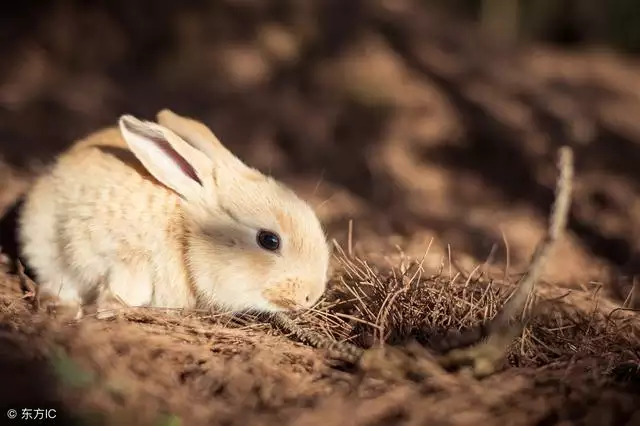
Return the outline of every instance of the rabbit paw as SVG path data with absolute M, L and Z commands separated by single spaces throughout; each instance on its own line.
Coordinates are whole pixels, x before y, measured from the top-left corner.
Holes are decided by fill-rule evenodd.
M 67 321 L 77 321 L 83 318 L 84 312 L 80 303 L 75 301 L 66 301 L 54 296 L 46 295 L 40 295 L 38 302 L 39 306 L 44 309 L 47 313 Z

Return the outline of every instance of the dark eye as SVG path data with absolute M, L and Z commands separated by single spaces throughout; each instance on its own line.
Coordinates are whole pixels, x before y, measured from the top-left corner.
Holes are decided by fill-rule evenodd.
M 280 238 L 277 234 L 270 231 L 262 230 L 257 233 L 257 241 L 260 246 L 261 247 L 266 250 L 273 251 L 277 251 L 280 246 Z

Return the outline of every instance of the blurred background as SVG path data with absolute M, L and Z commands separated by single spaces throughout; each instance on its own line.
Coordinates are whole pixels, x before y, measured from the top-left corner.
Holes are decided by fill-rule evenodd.
M 5 210 L 49 161 L 73 140 L 115 122 L 120 114 L 131 113 L 150 119 L 163 107 L 202 120 L 244 161 L 290 184 L 315 206 L 331 237 L 346 246 L 350 219 L 356 249 L 372 258 L 398 255 L 398 246 L 412 256 L 421 256 L 434 238 L 427 261 L 437 267 L 449 246 L 463 269 L 485 261 L 503 268 L 508 246 L 510 268 L 523 266 L 543 232 L 553 195 L 557 147 L 569 143 L 577 152 L 577 179 L 569 236 L 563 241 L 545 275 L 561 284 L 584 286 L 593 281 L 604 282 L 612 295 L 623 301 L 640 269 L 640 62 L 640 2 L 631 0 L 337 0 L 61 1 L 15 3 L 0 16 L 0 152 L 0 203 Z

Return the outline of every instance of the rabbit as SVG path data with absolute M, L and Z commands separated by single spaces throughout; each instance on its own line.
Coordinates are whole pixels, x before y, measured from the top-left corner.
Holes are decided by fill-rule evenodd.
M 121 306 L 191 309 L 220 309 L 232 312 L 279 312 L 309 308 L 321 298 L 327 286 L 331 249 L 324 230 L 313 208 L 286 185 L 245 164 L 222 144 L 210 129 L 200 122 L 165 109 L 157 113 L 157 122 L 145 121 L 128 114 L 120 116 L 117 125 L 97 131 L 77 142 L 56 158 L 51 168 L 41 175 L 27 192 L 19 217 L 18 241 L 22 258 L 33 269 L 41 297 L 58 300 L 56 307 L 72 309 L 78 319 L 91 309 L 103 312 Z

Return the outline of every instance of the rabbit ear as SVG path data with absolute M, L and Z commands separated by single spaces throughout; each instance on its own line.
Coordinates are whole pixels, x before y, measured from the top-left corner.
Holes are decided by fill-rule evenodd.
M 209 160 L 200 152 L 163 127 L 147 121 L 142 121 L 130 115 L 122 115 L 119 120 L 119 127 L 124 139 L 133 153 L 147 170 L 160 182 L 175 191 L 185 199 L 192 200 L 203 195 L 203 180 L 212 173 L 213 166 Z
M 213 163 L 223 165 L 229 166 L 238 170 L 245 170 L 250 168 L 225 147 L 209 128 L 202 123 L 187 117 L 181 116 L 168 109 L 163 109 L 157 115 L 157 119 L 158 123 L 174 132 L 195 148 L 199 150 L 207 156 Z

